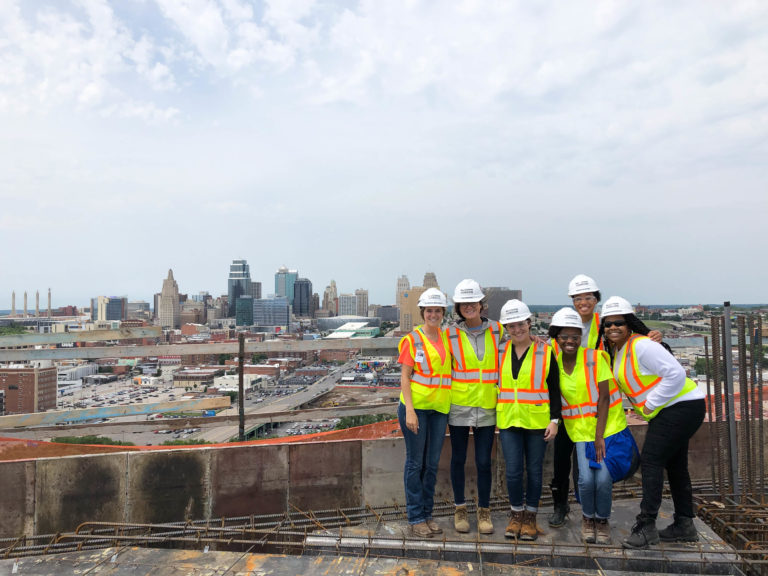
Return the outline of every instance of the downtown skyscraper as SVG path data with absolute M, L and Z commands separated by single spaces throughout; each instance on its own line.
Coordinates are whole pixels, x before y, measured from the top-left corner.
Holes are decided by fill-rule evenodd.
M 234 259 L 230 267 L 228 282 L 228 317 L 235 317 L 236 313 L 236 303 L 238 297 L 245 296 L 252 296 L 252 286 L 248 262 L 244 259 Z

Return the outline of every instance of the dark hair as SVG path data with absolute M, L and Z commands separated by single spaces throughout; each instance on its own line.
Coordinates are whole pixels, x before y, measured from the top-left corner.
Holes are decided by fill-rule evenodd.
M 558 335 L 562 329 L 562 327 L 560 326 L 555 326 L 551 325 L 548 329 L 548 335 L 551 339 L 555 339 Z
M 636 333 L 645 336 L 649 334 L 651 330 L 634 314 L 622 314 L 627 323 L 627 326 L 632 333 Z M 600 342 L 604 340 L 604 323 L 605 319 L 601 315 L 601 319 L 596 347 L 599 347 Z M 673 355 L 671 349 L 667 343 L 661 341 L 661 344 L 669 353 Z M 612 351 L 610 356 L 613 356 Z M 608 345 L 606 348 L 610 348 Z
M 454 312 L 463 320 L 465 320 L 464 316 L 461 314 L 460 310 L 461 304 L 472 303 L 470 302 L 462 302 L 460 303 L 454 302 Z M 487 309 L 487 300 L 484 296 L 479 302 L 480 306 L 480 310 L 481 316 L 483 311 Z

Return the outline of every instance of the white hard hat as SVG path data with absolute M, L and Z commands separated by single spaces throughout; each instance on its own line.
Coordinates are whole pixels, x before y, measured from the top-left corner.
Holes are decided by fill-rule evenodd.
M 561 327 L 578 328 L 583 332 L 584 326 L 580 316 L 576 311 L 568 307 L 564 307 L 557 311 L 552 317 L 551 326 Z
M 447 308 L 447 298 L 438 288 L 429 288 L 420 295 L 418 302 L 418 306 L 423 308 L 428 307 L 440 307 Z
M 579 274 L 572 279 L 569 284 L 568 295 L 570 297 L 580 294 L 587 293 L 598 292 L 599 289 L 596 283 L 592 278 L 582 274 Z
M 500 324 L 505 325 L 511 323 L 523 321 L 531 317 L 531 313 L 527 305 L 521 301 L 516 299 L 508 300 L 501 309 L 500 316 Z
M 483 299 L 484 295 L 480 286 L 476 281 L 469 279 L 463 279 L 456 287 L 454 292 L 453 301 L 458 304 L 461 303 L 468 303 L 479 302 Z
M 601 312 L 602 317 L 613 315 L 634 314 L 634 310 L 630 302 L 623 298 L 618 296 L 612 296 L 603 304 Z

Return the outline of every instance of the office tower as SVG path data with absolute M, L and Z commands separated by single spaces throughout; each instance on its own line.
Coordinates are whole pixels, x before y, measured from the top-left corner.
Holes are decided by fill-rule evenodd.
M 150 308 L 148 302 L 140 301 L 135 301 L 131 302 L 128 302 L 126 315 L 127 319 L 144 319 L 148 320 L 150 317 Z
M 325 288 L 323 298 L 323 303 L 322 308 L 330 313 L 330 315 L 337 315 L 337 299 L 338 301 L 337 290 L 335 280 L 331 280 L 329 285 Z
M 230 271 L 228 281 L 228 317 L 234 317 L 236 312 L 236 300 L 241 296 L 252 294 L 252 290 L 249 266 L 246 260 L 242 259 L 235 259 L 230 266 Z
M 311 310 L 312 310 L 311 314 L 313 318 L 314 317 L 316 312 L 320 309 L 320 304 L 319 297 L 318 293 L 313 293 L 312 298 L 312 305 Z
M 290 319 L 290 306 L 286 297 L 277 297 L 253 300 L 253 324 L 257 326 L 288 326 Z
M 338 299 L 339 316 L 346 316 L 350 315 L 353 316 L 357 314 L 357 297 L 353 294 L 341 294 Z
M 499 320 L 501 309 L 506 302 L 511 299 L 515 299 L 522 300 L 522 290 L 513 290 L 506 287 L 484 287 L 483 290 L 485 296 L 487 308 L 482 314 L 492 320 Z
M 410 283 L 406 275 L 403 275 L 397 278 L 396 296 L 395 303 L 399 308 L 401 301 L 401 297 L 403 293 L 407 292 L 410 288 Z
M 312 317 L 313 312 L 312 299 L 312 284 L 310 280 L 305 278 L 298 278 L 294 284 L 293 313 L 295 317 Z
M 358 289 L 355 291 L 356 301 L 356 315 L 366 317 L 368 316 L 368 290 L 364 289 Z
M 14 414 L 29 413 L 56 409 L 57 401 L 57 367 L 41 367 L 26 365 L 10 365 L 8 366 L 0 366 L 0 389 L 4 394 L 6 414 Z
M 250 295 L 255 299 L 260 299 L 262 296 L 262 286 L 261 282 L 255 282 L 251 281 L 251 288 Z
M 426 272 L 424 276 L 423 285 L 424 289 L 433 288 L 439 288 L 435 273 L 433 272 Z
M 112 296 L 114 297 L 99 296 L 96 298 L 91 299 L 91 320 L 95 322 L 98 321 L 121 321 L 127 319 L 127 309 L 128 307 L 127 298 Z
M 294 298 L 294 284 L 298 277 L 298 273 L 297 270 L 289 270 L 286 266 L 281 266 L 275 274 L 275 295 L 285 297 L 289 303 L 292 303 Z
M 159 309 L 157 316 L 159 325 L 164 328 L 176 328 L 180 327 L 180 307 L 178 286 L 173 276 L 172 270 L 169 269 L 168 277 L 163 282 L 158 305 Z
M 253 307 L 254 298 L 249 295 L 239 296 L 236 303 L 236 313 L 235 317 L 237 326 L 250 326 L 254 324 L 254 305 Z

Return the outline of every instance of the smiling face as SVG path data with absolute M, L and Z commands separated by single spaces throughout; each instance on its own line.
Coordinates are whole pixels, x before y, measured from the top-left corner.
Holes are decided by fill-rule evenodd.
M 580 345 L 582 337 L 582 332 L 580 329 L 572 327 L 563 327 L 559 332 L 556 339 L 564 354 L 569 355 L 575 354 Z
M 590 293 L 586 293 L 584 294 L 580 294 L 572 297 L 573 305 L 574 308 L 585 322 L 591 318 L 593 314 L 598 301 L 594 294 Z
M 439 328 L 442 322 L 444 314 L 444 308 L 440 307 L 427 307 L 423 309 L 423 316 L 425 323 L 427 326 Z
M 624 315 L 612 315 L 603 318 L 603 325 L 605 337 L 616 349 L 621 348 L 628 339 L 631 333 Z
M 459 310 L 465 321 L 465 322 L 471 323 L 480 319 L 481 306 L 480 302 L 476 302 L 466 303 L 459 303 Z
M 504 328 L 511 340 L 515 343 L 521 343 L 530 341 L 530 320 L 527 319 L 523 321 L 510 323 L 504 325 Z

